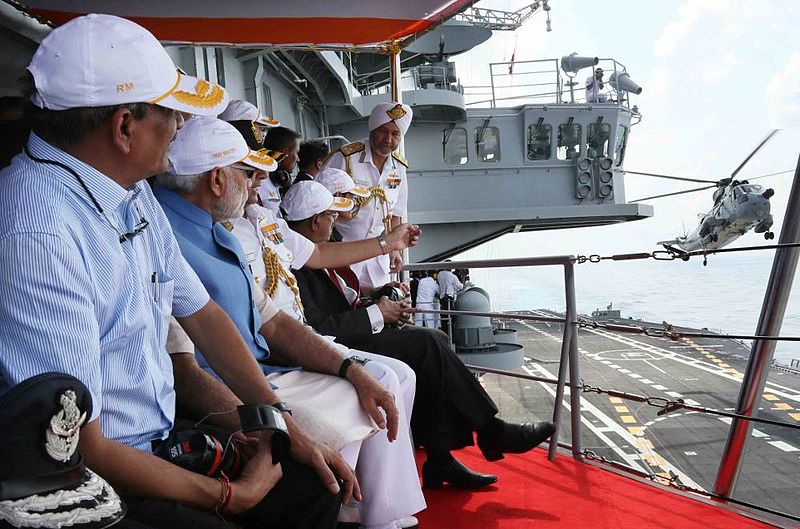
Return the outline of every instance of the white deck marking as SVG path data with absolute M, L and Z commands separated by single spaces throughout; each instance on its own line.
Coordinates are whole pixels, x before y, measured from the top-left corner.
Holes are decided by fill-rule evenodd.
M 674 398 L 682 398 L 683 396 L 682 394 L 677 392 L 671 391 L 666 391 L 665 394 Z
M 641 380 L 642 383 L 650 385 L 654 384 L 654 381 L 653 381 L 649 379 L 645 378 Z
M 638 446 L 637 441 L 642 438 L 636 437 L 590 402 L 585 399 L 581 399 L 581 408 L 588 413 L 601 420 L 607 428 L 618 435 L 626 443 L 630 446 Z M 623 459 L 629 466 L 649 472 L 650 468 L 645 468 L 634 458 L 640 458 L 639 454 L 634 455 L 628 454 L 582 415 L 581 422 L 586 426 L 603 442 Z M 668 472 L 672 471 L 678 475 L 681 482 L 687 486 L 704 490 L 703 488 L 671 463 L 666 460 L 658 466 Z M 538 375 L 550 378 L 555 378 L 555 376 L 537 363 L 531 366 L 523 366 L 523 370 L 534 376 Z M 555 389 L 548 384 L 539 382 L 540 386 L 552 396 L 555 397 Z M 569 388 L 565 388 L 565 396 L 563 404 L 566 409 L 571 409 L 567 397 L 569 393 Z M 569 420 L 567 415 L 564 419 Z
M 635 373 L 629 373 L 628 376 L 635 379 L 639 379 L 644 378 L 640 375 Z
M 654 384 L 652 387 L 657 390 L 660 391 L 666 391 L 668 388 L 660 384 Z
M 767 443 L 785 452 L 800 452 L 800 448 L 795 447 L 783 441 L 771 441 Z
M 621 373 L 625 374 L 630 373 L 630 370 L 626 369 L 619 369 L 618 371 Z
M 753 437 L 760 438 L 766 438 L 770 436 L 760 430 L 753 428 L 752 433 Z

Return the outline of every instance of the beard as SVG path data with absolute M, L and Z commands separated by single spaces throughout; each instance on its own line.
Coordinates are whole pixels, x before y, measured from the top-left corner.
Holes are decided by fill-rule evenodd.
M 212 207 L 212 216 L 215 221 L 238 218 L 243 216 L 245 207 L 248 197 L 248 190 L 246 185 L 240 186 L 229 186 L 225 195 Z

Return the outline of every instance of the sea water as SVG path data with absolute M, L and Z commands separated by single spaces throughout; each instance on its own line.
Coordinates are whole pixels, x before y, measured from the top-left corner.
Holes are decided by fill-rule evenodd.
M 751 335 L 755 333 L 772 264 L 773 252 L 743 253 L 709 256 L 707 266 L 703 266 L 702 258 L 694 258 L 687 263 L 679 260 L 668 262 L 649 260 L 591 263 L 575 265 L 577 307 L 579 313 L 589 315 L 593 310 L 606 308 L 610 304 L 621 311 L 623 317 L 659 323 L 665 321 L 672 324 L 735 334 Z M 490 292 L 493 310 L 503 311 L 544 308 L 565 311 L 563 268 L 559 267 L 531 267 L 507 269 L 472 269 L 470 275 L 472 282 Z M 784 336 L 800 336 L 800 273 L 794 282 L 780 334 Z M 776 362 L 790 366 L 792 359 L 800 359 L 800 343 L 778 342 L 775 355 Z

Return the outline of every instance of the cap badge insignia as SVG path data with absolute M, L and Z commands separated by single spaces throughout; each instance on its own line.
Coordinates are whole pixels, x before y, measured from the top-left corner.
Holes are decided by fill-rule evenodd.
M 199 80 L 195 86 L 195 93 L 183 91 L 177 91 L 172 94 L 175 99 L 180 102 L 188 105 L 200 108 L 212 108 L 221 103 L 225 95 L 225 91 L 218 85 L 212 85 L 204 80 Z
M 252 161 L 263 165 L 270 166 L 278 160 L 272 155 L 276 152 L 265 149 L 260 149 L 260 150 L 252 152 L 247 156 L 247 159 Z
M 265 136 L 264 131 L 260 125 L 255 122 L 251 122 L 251 128 L 257 143 L 262 144 Z
M 407 113 L 401 104 L 398 104 L 386 112 L 389 118 L 393 120 L 397 120 L 403 118 Z
M 86 412 L 81 413 L 77 405 L 77 398 L 74 390 L 67 390 L 60 396 L 60 404 L 64 407 L 51 418 L 46 434 L 45 448 L 48 455 L 57 461 L 68 462 L 78 447 L 80 428 L 86 420 Z

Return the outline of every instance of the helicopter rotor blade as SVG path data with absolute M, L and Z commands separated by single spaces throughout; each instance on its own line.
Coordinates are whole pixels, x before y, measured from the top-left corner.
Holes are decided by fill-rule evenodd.
M 716 182 L 715 184 L 698 188 L 658 195 L 646 197 L 641 198 L 629 201 L 631 203 L 639 202 L 661 198 L 678 195 L 696 192 L 711 189 L 717 187 Z
M 780 129 L 772 129 L 769 133 L 731 174 L 730 179 L 733 179 L 755 155 L 768 141 L 770 141 L 779 130 Z
M 625 170 L 625 174 L 633 174 L 674 180 L 693 182 L 700 183 L 716 183 L 716 181 L 681 177 L 651 173 L 644 172 L 630 171 Z

